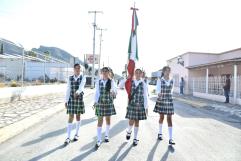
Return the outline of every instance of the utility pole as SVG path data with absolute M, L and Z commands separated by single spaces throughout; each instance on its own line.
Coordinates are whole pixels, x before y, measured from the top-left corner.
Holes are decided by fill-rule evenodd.
M 95 34 L 97 25 L 96 24 L 96 14 L 99 13 L 104 13 L 101 11 L 90 11 L 87 13 L 92 14 L 93 12 L 94 16 L 93 29 L 94 29 L 93 40 L 93 56 L 92 71 L 92 76 L 91 87 L 94 88 L 94 84 L 95 72 Z
M 100 30 L 100 42 L 99 53 L 99 57 L 98 66 L 99 64 L 98 70 L 99 76 L 100 74 L 100 68 L 101 58 L 101 54 L 102 40 L 103 42 L 102 38 L 103 34 L 102 36 L 102 31 L 106 31 L 108 29 L 98 28 L 96 29 L 99 30 Z

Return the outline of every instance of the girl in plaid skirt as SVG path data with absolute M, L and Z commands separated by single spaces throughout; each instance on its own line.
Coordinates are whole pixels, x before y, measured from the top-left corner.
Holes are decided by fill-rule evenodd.
M 126 139 L 129 140 L 131 136 L 133 124 L 135 126 L 134 129 L 134 135 L 133 146 L 135 146 L 137 145 L 139 140 L 137 138 L 139 127 L 139 120 L 146 120 L 147 118 L 148 108 L 147 110 L 148 105 L 148 101 L 147 103 L 148 97 L 147 86 L 145 82 L 141 79 L 142 71 L 141 69 L 136 69 L 135 72 L 135 80 L 132 80 L 131 93 L 131 97 L 128 103 L 126 118 L 129 119 L 129 123 L 126 136 Z
M 109 72 L 110 72 L 108 67 L 105 67 L 101 69 L 102 79 L 98 80 L 96 83 L 95 102 L 94 106 L 95 108 L 95 113 L 98 118 L 97 131 L 97 139 L 96 148 L 98 148 L 101 144 L 102 140 L 101 136 L 103 121 L 103 117 L 105 117 L 106 123 L 105 138 L 105 142 L 109 142 L 109 134 L 110 126 L 111 116 L 116 114 L 115 108 L 114 107 L 113 100 L 117 92 L 113 80 L 109 78 Z
M 76 132 L 73 141 L 77 141 L 78 140 L 78 136 L 79 130 L 81 124 L 80 115 L 85 113 L 85 111 L 83 99 L 83 92 L 86 81 L 86 78 L 82 75 L 80 73 L 81 68 L 79 64 L 75 64 L 74 67 L 74 75 L 70 76 L 67 82 L 67 88 L 66 95 L 65 106 L 67 109 L 67 113 L 69 116 L 67 130 L 67 138 L 64 143 L 66 145 L 70 143 L 70 138 L 71 134 L 74 115 L 76 115 L 76 121 L 77 119 L 76 126 Z
M 167 66 L 165 66 L 162 70 L 162 76 L 157 82 L 157 87 L 156 91 L 158 95 L 158 96 L 154 110 L 154 112 L 159 113 L 160 117 L 159 122 L 159 128 L 158 139 L 161 140 L 162 140 L 162 128 L 164 117 L 164 115 L 167 115 L 167 119 L 169 135 L 169 143 L 170 145 L 174 145 L 175 144 L 172 138 L 172 116 L 174 113 L 173 100 L 172 96 L 173 90 L 173 80 L 169 77 L 171 69 Z

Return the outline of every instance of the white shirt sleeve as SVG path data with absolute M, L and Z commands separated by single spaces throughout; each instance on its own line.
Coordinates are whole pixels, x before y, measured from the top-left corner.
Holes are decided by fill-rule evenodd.
M 68 103 L 70 95 L 70 82 L 68 77 L 67 83 L 66 92 L 65 99 L 65 103 Z
M 117 94 L 117 86 L 114 80 L 112 78 L 111 85 L 111 92 L 115 92 L 113 93 Z
M 148 107 L 148 90 L 147 86 L 145 82 L 143 82 L 144 86 L 144 93 L 143 91 L 144 97 L 144 108 L 147 109 Z
M 174 81 L 173 83 L 171 91 L 171 94 L 173 94 L 174 90 Z
M 99 87 L 99 80 L 97 80 L 95 84 L 95 103 L 99 103 L 98 102 L 100 94 Z
M 156 86 L 156 94 L 159 94 L 161 91 L 161 80 L 158 78 Z
M 119 85 L 119 89 L 120 87 L 121 89 L 125 88 L 125 85 L 126 79 L 122 79 L 119 83 L 118 87 Z
M 79 88 L 76 92 L 76 94 L 78 94 L 79 95 L 82 91 L 83 93 L 86 82 L 86 78 L 87 77 L 83 76 L 81 81 L 81 85 L 80 83 Z

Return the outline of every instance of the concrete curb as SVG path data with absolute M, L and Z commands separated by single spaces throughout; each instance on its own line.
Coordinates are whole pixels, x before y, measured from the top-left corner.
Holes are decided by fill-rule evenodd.
M 64 103 L 63 103 L 56 105 L 56 106 L 49 109 L 44 110 L 29 117 L 27 117 L 20 121 L 7 126 L 0 129 L 0 144 L 15 136 L 19 134 L 25 130 L 40 122 L 46 118 L 47 118 L 55 114 L 63 111 L 64 109 L 65 111 Z M 85 95 L 85 97 L 90 95 L 94 92 L 92 90 Z

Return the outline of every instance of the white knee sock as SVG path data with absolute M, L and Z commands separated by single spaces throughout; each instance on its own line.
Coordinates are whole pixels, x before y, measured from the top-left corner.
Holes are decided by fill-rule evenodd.
M 70 138 L 71 136 L 72 127 L 72 123 L 68 123 L 67 130 L 67 138 Z
M 162 125 L 164 124 L 159 123 L 159 134 L 162 134 Z
M 101 140 L 102 135 L 101 137 L 102 127 L 97 127 L 97 141 L 100 141 L 101 142 L 102 138 Z
M 138 133 L 139 127 L 134 127 L 134 139 L 137 139 L 137 135 Z
M 172 139 L 172 127 L 168 127 L 169 135 L 169 139 Z
M 133 126 L 128 125 L 127 132 L 130 133 L 132 132 L 132 128 Z
M 81 127 L 81 121 L 82 120 L 76 122 L 76 135 L 78 136 L 80 125 Z
M 109 135 L 110 125 L 106 125 L 106 127 L 105 136 L 109 137 Z

